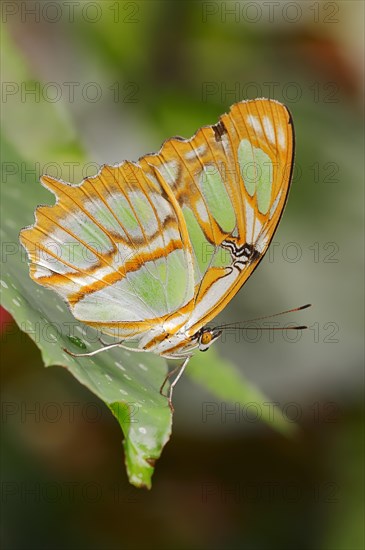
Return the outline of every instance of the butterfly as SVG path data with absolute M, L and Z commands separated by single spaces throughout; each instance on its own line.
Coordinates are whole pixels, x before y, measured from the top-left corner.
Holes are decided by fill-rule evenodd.
M 237 103 L 213 125 L 200 128 L 190 140 L 176 137 L 166 140 L 157 154 L 147 154 L 135 162 L 126 161 L 116 165 L 104 165 L 96 176 L 87 178 L 78 185 L 72 185 L 46 175 L 42 176 L 41 183 L 56 195 L 56 205 L 36 208 L 34 225 L 21 230 L 20 239 L 30 258 L 30 276 L 36 282 L 55 291 L 65 300 L 76 319 L 119 340 L 85 356 L 116 346 L 135 351 L 152 352 L 166 358 L 181 359 L 182 364 L 168 394 L 170 405 L 173 388 L 196 348 L 205 352 L 221 334 L 222 330 L 209 324 L 241 288 L 263 258 L 280 220 L 287 198 L 293 169 L 294 135 L 292 118 L 287 108 L 275 100 L 257 99 Z

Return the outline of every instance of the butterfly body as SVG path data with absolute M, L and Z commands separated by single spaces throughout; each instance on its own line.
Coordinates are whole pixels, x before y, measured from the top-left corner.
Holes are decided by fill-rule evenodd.
M 167 140 L 157 154 L 146 155 L 137 162 L 126 162 L 113 166 L 104 166 L 96 176 L 85 179 L 80 185 L 70 185 L 49 176 L 42 176 L 42 183 L 56 195 L 56 205 L 37 207 L 35 224 L 22 230 L 20 238 L 30 257 L 30 275 L 36 282 L 55 291 L 65 300 L 76 319 L 124 342 L 134 342 L 137 350 L 149 351 L 166 357 L 187 358 L 196 347 L 204 351 L 220 336 L 220 331 L 206 327 L 234 296 L 258 265 L 267 250 L 284 208 L 288 193 L 293 165 L 294 137 L 291 117 L 286 107 L 273 100 L 260 100 L 238 102 L 214 125 L 201 128 L 191 139 L 173 138 Z
M 189 329 L 184 326 L 173 333 L 171 326 L 163 327 L 156 331 L 157 336 L 154 336 L 153 332 L 147 336 L 146 341 L 142 340 L 139 343 L 139 349 L 146 351 L 150 351 L 162 356 L 169 358 L 184 358 L 197 348 L 205 352 L 215 340 L 220 336 L 221 332 L 214 329 L 206 328 L 202 328 L 195 332 Z

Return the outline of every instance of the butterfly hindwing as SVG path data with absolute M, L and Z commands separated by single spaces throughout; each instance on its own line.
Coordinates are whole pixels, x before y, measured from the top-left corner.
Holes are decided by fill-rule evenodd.
M 115 167 L 105 166 L 96 177 L 89 178 L 78 186 L 72 186 L 46 176 L 42 178 L 42 183 L 56 194 L 57 204 L 51 207 L 38 207 L 35 225 L 22 231 L 21 238 L 31 258 L 31 276 L 35 281 L 56 291 L 69 303 L 72 313 L 77 319 L 100 328 L 105 332 L 116 334 L 120 337 L 131 336 L 148 331 L 170 313 L 191 302 L 194 292 L 191 252 L 189 239 L 179 206 L 171 195 L 171 190 L 146 178 L 139 167 L 130 162 Z

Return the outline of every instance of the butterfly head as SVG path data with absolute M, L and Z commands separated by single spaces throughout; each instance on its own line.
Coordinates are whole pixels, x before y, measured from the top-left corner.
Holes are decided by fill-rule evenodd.
M 207 351 L 212 344 L 221 336 L 222 332 L 221 330 L 216 329 L 208 327 L 204 327 L 199 331 L 198 336 L 199 351 Z

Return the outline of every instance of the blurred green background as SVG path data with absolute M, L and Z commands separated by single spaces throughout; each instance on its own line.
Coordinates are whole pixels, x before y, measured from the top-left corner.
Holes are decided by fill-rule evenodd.
M 311 327 L 297 339 L 279 331 L 272 340 L 267 333 L 228 334 L 217 345 L 221 356 L 232 359 L 240 370 L 274 402 L 301 426 L 300 434 L 291 441 L 262 425 L 254 411 L 219 402 L 185 376 L 176 389 L 173 435 L 161 457 L 150 493 L 129 486 L 122 463 L 122 433 L 106 406 L 61 368 L 43 369 L 38 348 L 2 313 L 2 373 L 3 401 L 15 408 L 3 408 L 2 469 L 3 547 L 8 549 L 225 548 L 265 549 L 358 550 L 364 548 L 363 527 L 363 224 L 363 2 L 349 0 L 337 2 L 304 1 L 288 2 L 87 2 L 2 2 L 2 131 L 7 144 L 28 162 L 18 167 L 20 184 L 27 181 L 25 170 L 33 169 L 34 186 L 43 172 L 77 183 L 97 171 L 98 164 L 118 162 L 158 150 L 162 141 L 173 134 L 189 137 L 202 125 L 211 124 L 237 100 L 269 96 L 285 103 L 293 114 L 297 142 L 296 169 L 288 205 L 271 249 L 255 274 L 219 318 L 223 321 L 244 320 L 310 302 L 314 305 L 294 318 Z M 9 166 L 3 158 L 2 186 L 7 184 Z M 56 419 L 48 409 L 51 402 L 64 413 Z M 80 151 L 90 164 L 78 163 Z M 17 201 L 22 210 L 21 186 Z

